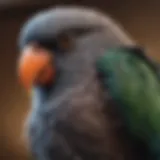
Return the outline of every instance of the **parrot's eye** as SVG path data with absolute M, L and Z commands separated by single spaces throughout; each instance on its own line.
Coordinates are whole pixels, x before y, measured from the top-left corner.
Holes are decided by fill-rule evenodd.
M 66 51 L 70 50 L 73 46 L 73 38 L 71 37 L 72 36 L 64 33 L 57 36 L 57 47 L 61 50 Z
M 57 35 L 56 39 L 56 43 L 59 50 L 61 50 L 65 52 L 65 51 L 69 51 L 70 49 L 74 47 L 75 43 L 74 45 L 74 41 L 78 38 L 79 38 L 88 34 L 90 34 L 96 31 L 95 27 L 94 29 L 92 28 L 72 28 L 67 30 L 66 30 L 62 32 L 58 35 Z

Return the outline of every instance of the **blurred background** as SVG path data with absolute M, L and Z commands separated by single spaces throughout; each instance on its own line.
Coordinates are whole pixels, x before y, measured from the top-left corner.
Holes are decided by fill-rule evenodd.
M 26 149 L 22 134 L 23 127 L 26 116 L 29 110 L 29 106 L 28 95 L 22 90 L 18 84 L 16 74 L 16 58 L 18 53 L 16 48 L 17 36 L 19 32 L 21 26 L 26 19 L 35 12 L 41 9 L 53 6 L 59 4 L 78 4 L 91 6 L 95 6 L 102 9 L 105 12 L 120 23 L 130 34 L 133 39 L 138 43 L 142 45 L 148 49 L 148 53 L 157 60 L 160 60 L 159 52 L 160 50 L 160 8 L 159 10 L 160 0 L 99 0 L 94 2 L 93 0 L 80 0 L 76 2 L 75 0 L 56 0 L 52 1 L 48 0 L 0 0 L 0 67 L 0 72 L 1 76 L 0 81 L 0 160 L 28 160 L 28 153 Z

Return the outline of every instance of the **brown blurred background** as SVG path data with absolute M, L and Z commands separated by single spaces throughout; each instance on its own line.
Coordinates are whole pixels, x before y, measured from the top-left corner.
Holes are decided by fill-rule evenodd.
M 16 40 L 20 27 L 27 17 L 32 14 L 36 11 L 42 8 L 57 4 L 77 4 L 75 0 L 57 0 L 53 2 L 45 0 L 32 1 L 30 0 L 1 0 L 0 3 L 0 70 L 0 135 L 0 160 L 27 160 L 28 153 L 25 148 L 25 144 L 23 140 L 22 131 L 26 115 L 29 109 L 28 105 L 29 106 L 27 94 L 21 89 L 17 82 L 16 71 L 16 58 L 17 54 L 16 47 Z M 160 0 L 100 0 L 93 2 L 93 0 L 77 0 L 79 4 L 81 4 L 99 7 L 104 11 L 110 15 L 122 24 L 127 31 L 131 34 L 132 38 L 140 44 L 144 45 L 148 50 L 150 55 L 160 60 L 159 52 L 160 50 L 160 37 L 159 39 L 160 31 L 160 10 L 159 8 L 160 4 Z

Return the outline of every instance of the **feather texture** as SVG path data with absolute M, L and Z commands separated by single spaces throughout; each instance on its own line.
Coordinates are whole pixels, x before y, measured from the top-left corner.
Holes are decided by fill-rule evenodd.
M 144 52 L 140 51 L 139 56 L 134 48 L 130 49 L 126 48 L 122 48 L 112 49 L 106 53 L 106 55 L 98 61 L 97 65 L 98 67 L 98 71 L 103 75 L 102 79 L 104 87 L 108 89 L 110 94 L 119 106 L 119 108 L 125 118 L 125 123 L 130 133 L 138 138 L 146 145 L 150 152 L 151 159 L 159 159 L 160 143 L 159 145 L 160 129 L 159 121 L 160 113 L 160 88 L 159 77 L 158 73 L 152 63 L 151 63 L 143 56 Z
M 132 40 L 122 31 L 117 26 L 112 20 L 103 14 L 92 9 L 69 7 L 63 7 L 42 12 L 36 15 L 25 24 L 20 35 L 20 47 L 22 48 L 32 41 L 50 43 L 60 31 L 79 27 L 82 28 L 90 27 L 94 29 L 98 26 L 99 29 L 91 33 L 84 34 L 83 36 L 74 39 L 75 46 L 67 53 L 63 56 L 59 53 L 55 53 L 56 64 L 61 70 L 56 82 L 50 90 L 49 95 L 44 89 L 38 88 L 34 88 L 34 93 L 32 98 L 33 102 L 31 112 L 28 121 L 28 132 L 31 152 L 37 160 L 120 160 L 131 160 L 146 159 L 146 157 L 142 151 L 143 147 L 139 146 L 128 134 L 124 125 L 116 111 L 116 105 L 108 93 L 108 91 L 104 91 L 97 76 L 97 73 L 95 64 L 98 58 L 103 55 L 109 48 L 133 44 Z M 53 46 L 53 53 L 55 51 Z

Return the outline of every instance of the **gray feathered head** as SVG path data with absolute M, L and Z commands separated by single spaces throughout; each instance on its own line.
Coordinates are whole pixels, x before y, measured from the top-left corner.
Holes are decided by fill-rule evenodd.
M 133 42 L 124 34 L 116 23 L 104 14 L 100 12 L 90 8 L 78 7 L 58 7 L 51 9 L 42 11 L 38 13 L 29 19 L 24 25 L 22 29 L 20 34 L 19 43 L 20 49 L 22 53 L 20 57 L 19 64 L 19 73 L 21 80 L 25 86 L 25 87 L 29 88 L 35 85 L 44 86 L 48 86 L 45 84 L 53 84 L 56 80 L 56 86 L 61 86 L 61 87 L 73 84 L 78 83 L 83 79 L 93 73 L 94 63 L 96 59 L 99 55 L 103 54 L 106 49 L 120 45 L 127 44 L 132 44 Z

